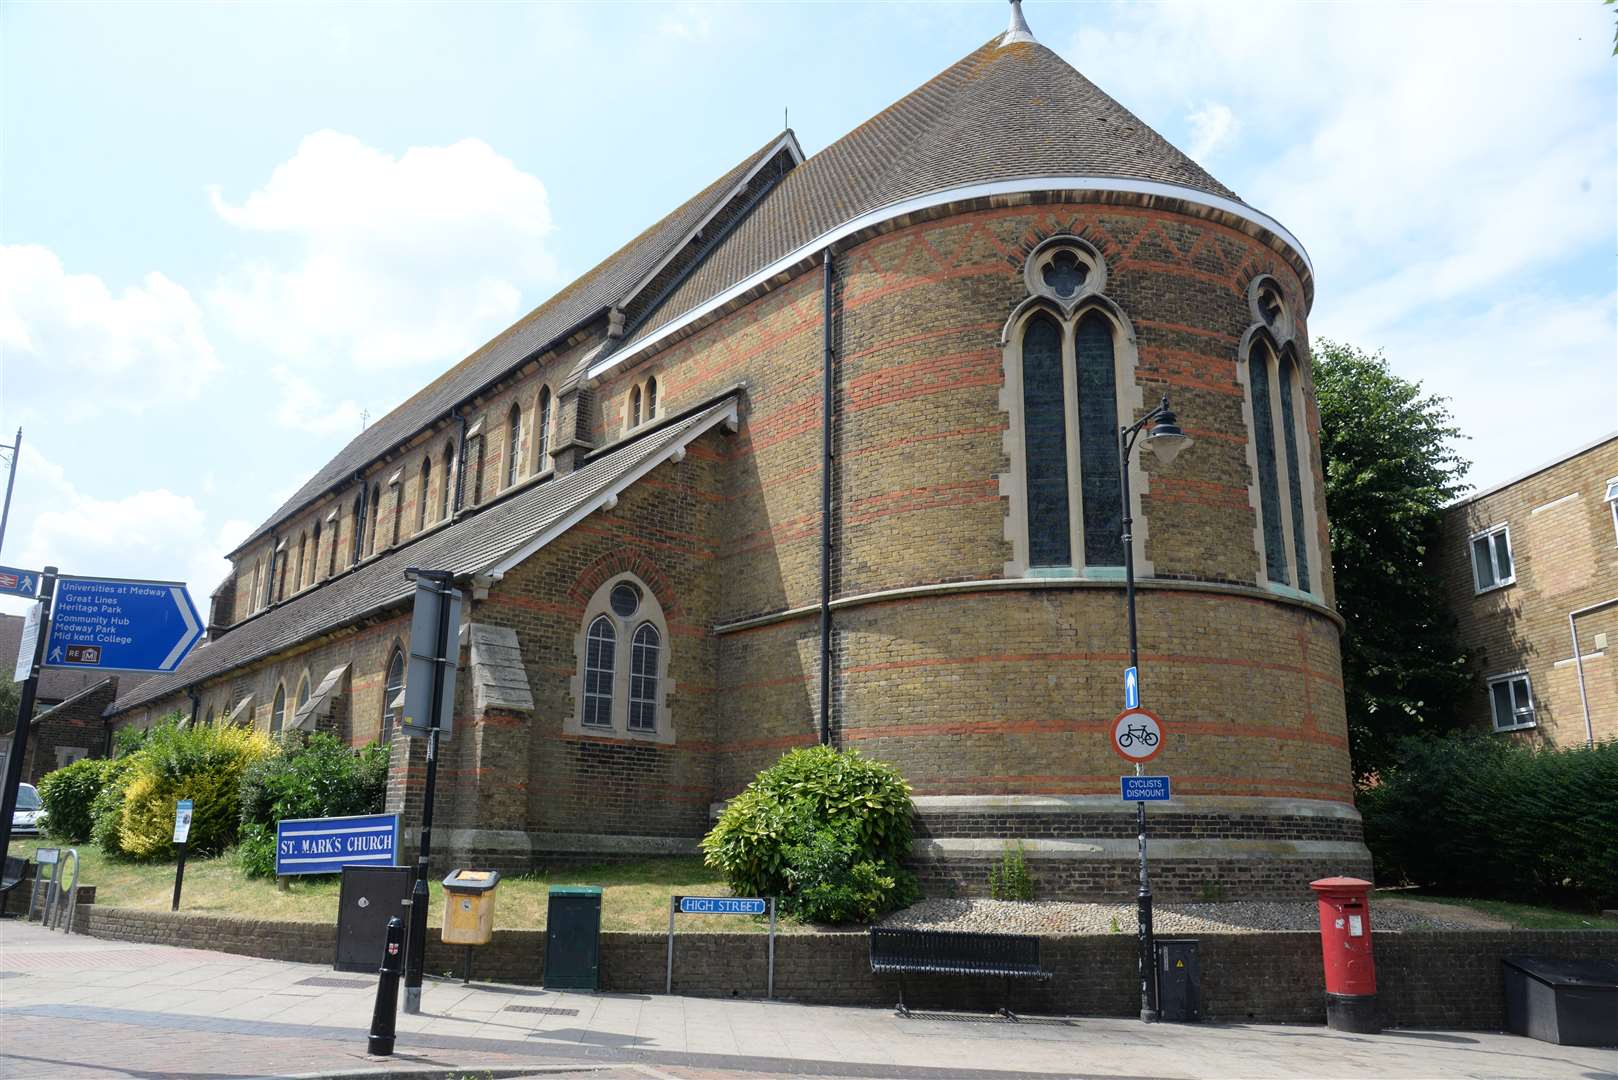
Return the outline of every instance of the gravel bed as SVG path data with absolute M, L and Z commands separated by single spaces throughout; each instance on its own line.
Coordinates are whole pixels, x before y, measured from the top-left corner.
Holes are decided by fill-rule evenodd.
M 883 925 L 934 929 L 1037 934 L 1078 934 L 1135 933 L 1136 905 L 1043 901 L 1019 902 L 984 899 L 928 899 L 888 916 Z M 1215 903 L 1155 903 L 1153 910 L 1154 932 L 1161 935 L 1195 933 L 1231 933 L 1291 930 L 1318 931 L 1317 908 L 1309 901 L 1248 901 Z M 1378 931 L 1473 929 L 1468 924 L 1383 905 L 1373 909 L 1373 927 Z

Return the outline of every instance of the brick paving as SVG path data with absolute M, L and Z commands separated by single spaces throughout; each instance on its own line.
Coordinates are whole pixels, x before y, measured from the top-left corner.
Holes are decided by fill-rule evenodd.
M 1318 1026 L 1146 1026 L 1118 1019 L 1028 1018 L 1017 1024 L 982 1016 L 920 1015 L 901 1020 L 888 1011 L 727 999 L 549 992 L 537 988 L 437 981 L 426 986 L 422 1016 L 399 1016 L 397 1053 L 388 1061 L 364 1053 L 373 997 L 370 978 L 333 975 L 328 967 L 61 935 L 10 920 L 0 923 L 0 1077 L 36 1080 L 208 1077 L 450 1075 L 585 1075 L 604 1078 L 887 1077 L 920 1080 L 1038 1077 L 1341 1077 L 1510 1076 L 1570 1080 L 1618 1076 L 1614 1051 L 1559 1047 L 1498 1034 L 1399 1031 L 1373 1037 L 1339 1035 Z

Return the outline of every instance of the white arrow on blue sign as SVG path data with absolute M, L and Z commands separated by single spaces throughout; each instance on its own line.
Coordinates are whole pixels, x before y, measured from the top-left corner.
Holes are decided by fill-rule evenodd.
M 36 571 L 0 566 L 0 593 L 24 596 L 31 598 L 37 594 L 41 574 Z
M 1132 666 L 1125 669 L 1124 684 L 1124 708 L 1129 709 L 1139 708 L 1138 672 L 1136 667 Z
M 170 672 L 176 669 L 203 634 L 204 627 L 183 583 L 90 578 L 65 576 L 58 579 L 44 666 L 54 668 Z

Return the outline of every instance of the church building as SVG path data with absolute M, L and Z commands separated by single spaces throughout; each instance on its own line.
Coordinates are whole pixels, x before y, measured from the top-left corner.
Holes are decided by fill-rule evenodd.
M 693 852 L 721 805 L 788 749 L 824 742 L 894 764 L 913 787 L 919 818 L 913 862 L 928 892 L 982 893 L 1007 843 L 1021 841 L 1041 896 L 1133 896 L 1136 868 L 1133 806 L 1118 798 L 1123 763 L 1108 743 L 1128 661 L 1121 489 L 1127 478 L 1138 596 L 1142 703 L 1165 720 L 1164 746 L 1148 770 L 1172 777 L 1174 799 L 1152 808 L 1152 883 L 1159 898 L 1303 896 L 1311 879 L 1371 870 L 1353 801 L 1307 320 L 1316 286 L 1307 252 L 1285 227 L 1237 196 L 1036 39 L 1013 2 L 1011 27 L 811 158 L 786 130 L 357 436 L 232 552 L 233 573 L 212 595 L 208 640 L 176 672 L 130 686 L 106 710 L 115 727 L 181 712 L 199 722 L 332 731 L 351 743 L 391 742 L 390 807 L 417 823 L 425 742 L 400 732 L 415 567 L 450 572 L 464 593 L 454 731 L 439 760 L 433 856 L 520 871 L 558 863 Z M 1120 450 L 1119 433 L 1167 398 L 1194 444 L 1171 462 Z

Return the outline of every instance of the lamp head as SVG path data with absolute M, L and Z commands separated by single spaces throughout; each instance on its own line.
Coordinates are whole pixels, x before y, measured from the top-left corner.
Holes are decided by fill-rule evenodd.
M 1180 453 L 1194 442 L 1179 425 L 1175 414 L 1170 408 L 1167 396 L 1162 399 L 1159 413 L 1144 441 L 1164 465 L 1171 464 Z

